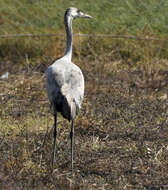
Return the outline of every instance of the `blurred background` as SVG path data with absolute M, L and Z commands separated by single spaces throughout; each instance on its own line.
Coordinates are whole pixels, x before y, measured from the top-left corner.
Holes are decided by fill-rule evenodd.
M 164 0 L 84 0 L 0 0 L 0 164 L 0 189 L 108 189 L 121 190 L 125 189 L 162 190 L 168 188 L 168 162 L 167 158 L 168 154 L 168 102 L 167 98 L 168 92 L 168 1 Z M 70 174 L 70 162 L 69 139 L 70 126 L 68 122 L 59 117 L 58 122 L 59 133 L 58 138 L 58 151 L 55 172 L 51 174 L 52 131 L 53 119 L 45 89 L 45 70 L 57 58 L 64 54 L 66 37 L 64 26 L 64 12 L 69 7 L 76 7 L 95 18 L 91 20 L 77 19 L 73 22 L 74 37 L 73 42 L 73 62 L 80 67 L 85 77 L 85 96 L 81 112 L 75 122 L 75 171 L 73 179 Z

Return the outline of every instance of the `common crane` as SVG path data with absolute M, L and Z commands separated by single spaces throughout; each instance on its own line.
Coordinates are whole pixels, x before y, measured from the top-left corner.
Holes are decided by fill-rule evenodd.
M 53 110 L 54 120 L 54 135 L 53 153 L 52 162 L 52 169 L 54 168 L 56 148 L 57 128 L 57 112 L 60 112 L 64 118 L 71 122 L 71 130 L 70 134 L 71 142 L 71 166 L 73 172 L 73 162 L 74 140 L 74 120 L 80 109 L 84 94 L 84 78 L 82 72 L 79 67 L 71 62 L 72 56 L 72 41 L 73 37 L 72 28 L 72 23 L 73 19 L 78 18 L 93 18 L 89 15 L 84 13 L 76 8 L 71 7 L 66 10 L 64 17 L 64 21 L 66 32 L 67 39 L 66 46 L 66 50 L 64 56 L 55 61 L 52 65 L 50 65 L 46 71 L 46 87 L 48 96 L 51 106 Z

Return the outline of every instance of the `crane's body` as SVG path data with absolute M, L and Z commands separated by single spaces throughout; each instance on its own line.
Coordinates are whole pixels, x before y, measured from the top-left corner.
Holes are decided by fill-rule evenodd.
M 74 120 L 80 109 L 84 94 L 84 78 L 82 72 L 79 67 L 71 62 L 72 56 L 72 40 L 73 36 L 72 31 L 72 20 L 78 17 L 89 18 L 93 18 L 89 15 L 85 14 L 76 8 L 68 8 L 65 13 L 64 17 L 64 21 L 66 30 L 67 38 L 67 44 L 65 53 L 63 57 L 57 60 L 50 66 L 48 68 L 46 72 L 46 86 L 49 100 L 53 109 L 54 119 L 54 138 L 53 157 L 52 166 L 54 169 L 55 156 L 56 148 L 57 126 L 57 112 L 61 113 L 63 117 L 72 122 L 70 135 L 71 139 L 71 155 L 72 171 L 73 169 L 73 155 L 74 133 Z
M 82 72 L 79 67 L 66 59 L 66 57 L 62 57 L 64 58 L 58 59 L 53 65 L 49 66 L 46 72 L 47 90 L 49 99 L 51 103 L 51 106 L 55 109 L 54 111 L 60 112 L 64 118 L 68 119 L 70 121 L 74 119 L 78 112 L 81 106 L 82 101 L 84 94 L 84 78 Z

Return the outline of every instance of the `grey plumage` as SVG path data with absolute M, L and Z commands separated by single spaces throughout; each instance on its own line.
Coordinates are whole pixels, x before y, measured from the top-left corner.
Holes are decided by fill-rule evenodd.
M 57 60 L 54 64 L 49 67 L 46 72 L 46 80 L 48 96 L 51 103 L 51 105 L 54 110 L 54 111 L 61 112 L 64 118 L 68 119 L 70 121 L 74 119 L 77 114 L 77 113 L 80 108 L 84 93 L 84 79 L 81 70 L 77 66 L 72 63 L 67 61 L 67 60 L 62 58 L 62 59 Z
M 46 86 L 49 100 L 53 109 L 54 117 L 54 137 L 53 158 L 52 165 L 54 169 L 55 155 L 56 148 L 57 126 L 57 112 L 60 112 L 65 119 L 72 122 L 70 137 L 71 137 L 71 153 L 72 171 L 73 169 L 73 152 L 74 130 L 74 125 L 73 127 L 74 120 L 80 109 L 84 94 L 84 78 L 82 72 L 79 67 L 71 62 L 72 56 L 72 37 L 73 39 L 72 30 L 72 20 L 78 17 L 89 18 L 93 18 L 88 15 L 83 13 L 76 8 L 68 8 L 65 13 L 64 18 L 65 27 L 67 36 L 67 44 L 65 53 L 63 57 L 57 60 L 50 66 L 48 68 L 46 72 Z

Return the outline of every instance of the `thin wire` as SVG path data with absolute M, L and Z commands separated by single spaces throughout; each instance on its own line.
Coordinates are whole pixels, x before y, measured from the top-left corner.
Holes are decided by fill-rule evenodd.
M 120 35 L 104 34 L 81 34 L 77 33 L 75 34 L 74 35 L 74 36 L 89 37 L 98 37 L 107 38 L 124 39 L 141 40 L 145 40 L 152 41 L 150 40 L 161 41 L 168 41 L 168 39 L 157 38 L 147 37 L 130 36 L 126 35 Z M 62 36 L 66 36 L 63 34 L 44 34 L 38 33 L 40 34 L 12 34 L 0 35 L 0 38 L 19 38 L 24 37 L 22 38 L 27 37 L 49 37 Z

